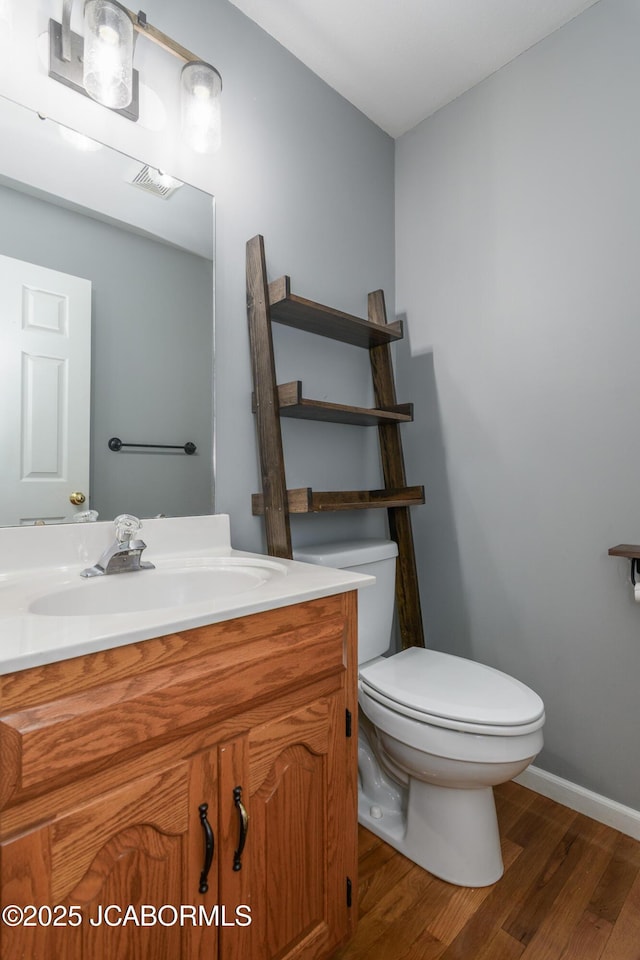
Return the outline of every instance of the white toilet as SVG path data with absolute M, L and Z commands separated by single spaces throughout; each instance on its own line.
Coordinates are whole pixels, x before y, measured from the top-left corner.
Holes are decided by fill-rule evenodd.
M 543 746 L 544 705 L 539 696 L 523 684 L 498 670 L 462 658 L 416 647 L 383 658 L 389 647 L 394 606 L 396 543 L 384 540 L 362 540 L 303 547 L 293 553 L 296 560 L 371 574 L 376 577 L 376 585 L 358 591 L 360 733 L 359 737 L 359 822 L 415 862 L 447 882 L 476 888 L 494 883 L 504 873 L 492 786 L 518 776 L 532 761 Z

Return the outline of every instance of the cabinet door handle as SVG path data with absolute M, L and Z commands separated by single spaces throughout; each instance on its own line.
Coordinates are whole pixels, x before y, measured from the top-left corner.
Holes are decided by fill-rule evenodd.
M 238 846 L 234 854 L 233 870 L 238 871 L 242 869 L 241 857 L 245 845 L 248 830 L 249 818 L 247 811 L 242 801 L 242 786 L 237 786 L 233 791 L 233 797 L 239 817 L 239 833 Z
M 208 875 L 212 864 L 214 853 L 214 835 L 207 817 L 208 803 L 203 803 L 198 807 L 200 819 L 204 833 L 205 842 L 204 865 L 200 876 L 199 889 L 200 894 L 208 893 Z

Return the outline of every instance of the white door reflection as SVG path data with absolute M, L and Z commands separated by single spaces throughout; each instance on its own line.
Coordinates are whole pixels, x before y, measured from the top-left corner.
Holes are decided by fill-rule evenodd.
M 29 524 L 36 521 L 59 522 L 89 508 L 90 365 L 91 361 L 91 281 L 9 257 L 0 255 L 0 354 L 3 368 L 0 380 L 0 432 L 3 455 L 0 461 L 0 525 Z M 70 503 L 70 497 L 75 493 L 85 498 L 79 503 Z

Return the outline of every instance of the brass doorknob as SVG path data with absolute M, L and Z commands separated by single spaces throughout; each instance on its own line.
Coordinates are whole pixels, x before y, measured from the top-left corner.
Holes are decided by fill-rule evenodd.
M 69 498 L 70 503 L 74 505 L 80 505 L 84 504 L 86 500 L 86 496 L 82 492 L 76 491 L 72 492 Z

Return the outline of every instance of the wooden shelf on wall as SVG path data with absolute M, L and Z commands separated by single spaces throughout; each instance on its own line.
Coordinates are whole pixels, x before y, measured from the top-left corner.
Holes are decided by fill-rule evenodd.
M 364 426 L 379 426 L 384 424 L 409 422 L 413 421 L 413 403 L 400 404 L 388 409 L 366 408 L 310 399 L 303 397 L 302 381 L 292 381 L 278 386 L 279 415 L 283 417 Z M 252 412 L 256 413 L 255 394 L 252 398 Z
M 423 485 L 395 489 L 343 491 L 314 491 L 310 488 L 306 487 L 287 490 L 288 511 L 292 514 L 302 514 L 324 512 L 383 508 L 406 507 L 423 504 L 425 500 Z M 252 494 L 252 515 L 264 515 L 264 499 L 262 494 Z
M 353 345 L 366 348 L 390 343 L 403 337 L 402 321 L 397 321 L 384 325 L 372 322 L 294 295 L 290 290 L 290 277 L 284 276 L 268 285 L 271 320 L 308 332 Z
M 620 544 L 613 547 L 608 550 L 608 554 L 611 556 L 621 557 L 629 559 L 640 559 L 640 545 L 624 544 Z

